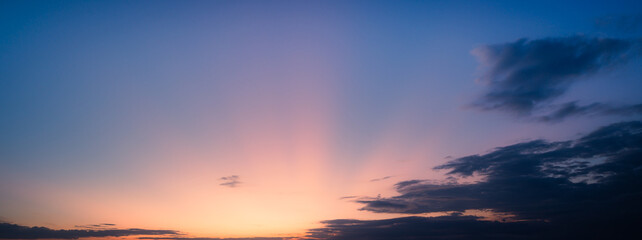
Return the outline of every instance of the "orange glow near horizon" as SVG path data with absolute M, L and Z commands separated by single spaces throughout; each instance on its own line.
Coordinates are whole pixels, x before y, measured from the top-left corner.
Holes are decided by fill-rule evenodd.
M 340 197 L 351 195 L 368 196 L 389 195 L 396 193 L 389 182 L 371 182 L 370 179 L 401 174 L 412 169 L 414 163 L 426 156 L 425 149 L 413 150 L 399 142 L 399 128 L 404 126 L 402 121 L 379 136 L 372 149 L 359 159 L 340 159 L 332 145 L 340 136 L 337 132 L 337 81 L 340 77 L 335 65 L 323 49 L 301 55 L 295 54 L 276 64 L 285 65 L 294 70 L 287 72 L 239 72 L 236 80 L 248 81 L 246 85 L 240 84 L 229 86 L 236 93 L 222 98 L 230 110 L 223 115 L 207 114 L 199 116 L 212 122 L 212 128 L 200 126 L 197 139 L 189 131 L 189 126 L 173 127 L 166 119 L 152 118 L 159 114 L 149 110 L 139 113 L 141 119 L 141 130 L 146 136 L 134 151 L 117 153 L 118 161 L 125 163 L 128 168 L 114 173 L 110 179 L 90 179 L 85 182 L 71 182 L 67 185 L 37 183 L 33 198 L 46 200 L 35 204 L 43 209 L 55 206 L 56 212 L 8 215 L 17 223 L 58 228 L 72 228 L 79 223 L 117 223 L 119 227 L 130 227 L 156 229 L 175 229 L 193 236 L 212 237 L 298 236 L 304 235 L 307 229 L 319 227 L 322 220 L 342 218 L 375 219 L 403 215 L 372 213 L 358 210 L 360 205 Z M 240 175 L 240 186 L 235 188 L 221 186 L 220 178 L 228 175 Z M 284 84 L 292 91 L 281 92 Z M 355 162 L 346 166 L 343 161 Z

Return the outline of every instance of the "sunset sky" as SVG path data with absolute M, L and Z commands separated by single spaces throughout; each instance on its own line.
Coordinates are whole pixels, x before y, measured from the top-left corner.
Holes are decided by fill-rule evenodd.
M 558 226 L 601 226 L 582 233 L 621 236 L 640 224 L 642 186 L 642 1 L 87 1 L 4 1 L 0 1 L 0 239 L 148 238 L 157 239 L 469 239 L 483 230 L 487 239 L 548 239 Z M 575 227 L 567 227 L 563 236 L 580 236 Z M 604 224 L 607 219 L 618 227 Z

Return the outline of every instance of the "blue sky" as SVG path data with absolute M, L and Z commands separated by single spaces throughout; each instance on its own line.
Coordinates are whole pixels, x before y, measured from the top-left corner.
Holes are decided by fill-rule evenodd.
M 454 176 L 432 168 L 467 156 L 494 152 L 494 148 L 539 139 L 555 142 L 578 139 L 602 126 L 639 119 L 642 100 L 641 22 L 640 1 L 3 1 L 0 5 L 0 186 L 0 221 L 26 226 L 42 226 L 54 229 L 71 229 L 78 225 L 112 223 L 122 228 L 171 229 L 198 237 L 303 237 L 309 230 L 327 226 L 320 221 L 343 218 L 376 220 L 462 210 L 412 212 L 381 210 L 367 197 L 403 198 L 395 183 L 416 179 L 441 181 Z M 464 182 L 494 174 L 481 171 L 471 178 L 457 177 Z M 516 108 L 518 102 L 532 104 L 532 108 Z M 488 206 L 498 212 L 516 209 Z M 356 196 L 362 200 L 340 200 L 346 196 Z

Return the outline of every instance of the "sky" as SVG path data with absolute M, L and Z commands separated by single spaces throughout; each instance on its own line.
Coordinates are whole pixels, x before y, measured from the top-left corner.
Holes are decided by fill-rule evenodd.
M 642 1 L 56 1 L 0 1 L 0 239 L 278 239 L 564 239 L 582 237 L 626 238 L 641 223 L 642 167 Z

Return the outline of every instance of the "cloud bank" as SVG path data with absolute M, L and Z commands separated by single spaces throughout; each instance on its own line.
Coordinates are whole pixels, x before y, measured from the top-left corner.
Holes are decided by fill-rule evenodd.
M 308 232 L 307 239 L 358 240 L 388 240 L 392 239 L 399 240 L 436 239 L 487 239 L 491 240 L 512 239 L 542 239 L 550 230 L 545 228 L 545 223 L 521 222 L 504 223 L 487 221 L 479 221 L 478 217 L 466 216 L 444 216 L 431 218 L 421 217 L 411 217 L 377 220 L 364 220 L 342 219 L 332 220 L 323 222 L 326 226 L 323 228 L 312 229 Z

